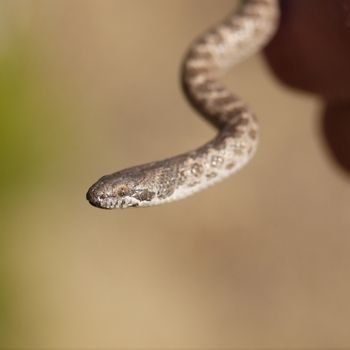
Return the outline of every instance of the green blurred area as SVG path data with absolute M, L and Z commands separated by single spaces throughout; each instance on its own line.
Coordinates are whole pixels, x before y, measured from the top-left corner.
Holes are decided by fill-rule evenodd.
M 0 176 L 1 205 L 5 207 L 11 206 L 25 192 L 29 185 L 40 182 L 40 175 L 45 164 L 49 161 L 50 144 L 45 130 L 50 129 L 51 118 L 47 118 L 47 108 L 44 94 L 40 100 L 37 95 L 44 92 L 40 89 L 35 63 L 28 47 L 24 43 L 18 42 L 0 58 L 0 97 L 1 122 L 0 135 L 0 161 L 2 165 Z
M 2 228 L 0 236 L 0 340 L 6 343 L 15 335 L 15 325 L 12 320 L 11 309 L 15 302 L 15 284 L 12 277 L 7 255 L 9 243 L 14 233 L 11 220 L 15 219 L 15 206 L 32 183 L 38 181 L 38 177 L 47 157 L 46 148 L 41 148 L 37 140 L 39 139 L 38 126 L 43 120 L 41 107 L 34 105 L 31 97 L 35 83 L 36 85 L 32 58 L 26 46 L 22 42 L 13 43 L 0 58 L 0 107 L 1 115 L 0 138 L 0 162 L 1 166 L 0 179 L 0 187 L 1 199 L 0 204 Z
M 0 205 L 1 219 L 0 242 L 0 345 L 9 343 L 13 339 L 17 339 L 20 335 L 19 325 L 15 323 L 14 307 L 20 294 L 16 285 L 16 278 L 12 272 L 9 254 L 12 241 L 20 235 L 30 234 L 30 231 L 19 232 L 16 228 L 16 205 L 25 202 L 28 195 L 45 181 L 45 172 L 52 159 L 58 160 L 62 147 L 57 144 L 59 126 L 63 121 L 56 121 L 58 107 L 57 102 L 53 103 L 52 98 L 42 81 L 40 68 L 35 53 L 35 46 L 30 44 L 28 38 L 17 38 L 12 40 L 0 55 L 0 162 L 1 166 L 0 177 Z

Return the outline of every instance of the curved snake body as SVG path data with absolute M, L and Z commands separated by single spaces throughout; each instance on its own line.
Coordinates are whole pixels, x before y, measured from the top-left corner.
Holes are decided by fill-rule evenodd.
M 105 209 L 149 206 L 173 201 L 186 197 L 203 189 L 238 171 L 251 159 L 256 150 L 258 139 L 258 126 L 256 118 L 243 101 L 231 93 L 218 79 L 226 69 L 258 51 L 272 36 L 276 30 L 279 16 L 278 0 L 244 0 L 233 14 L 198 38 L 192 45 L 184 60 L 182 72 L 182 82 L 186 96 L 197 111 L 219 130 L 218 134 L 212 141 L 193 151 L 167 159 L 126 169 L 103 177 L 90 187 L 86 197 L 92 205 Z

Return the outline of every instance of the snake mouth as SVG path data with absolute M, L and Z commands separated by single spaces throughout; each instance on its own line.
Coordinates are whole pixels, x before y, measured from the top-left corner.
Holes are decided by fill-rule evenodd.
M 86 195 L 86 198 L 92 206 L 104 209 L 111 209 L 118 208 L 122 209 L 132 207 L 138 207 L 140 202 L 140 201 L 135 198 L 131 197 L 118 198 L 118 197 L 109 195 L 101 192 L 97 190 L 93 185 L 88 191 Z

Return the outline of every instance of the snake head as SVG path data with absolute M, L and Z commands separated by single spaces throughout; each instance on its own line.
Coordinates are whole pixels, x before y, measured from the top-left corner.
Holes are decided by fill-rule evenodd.
M 104 176 L 89 188 L 86 197 L 87 199 L 93 206 L 105 209 L 122 208 L 145 206 L 149 205 L 155 197 L 155 191 L 151 190 L 145 186 L 145 179 L 142 173 L 133 171 L 132 172 L 129 169 L 112 174 Z

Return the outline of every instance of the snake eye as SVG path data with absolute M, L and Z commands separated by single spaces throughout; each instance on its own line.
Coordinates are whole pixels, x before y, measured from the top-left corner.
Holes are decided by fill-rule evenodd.
M 127 195 L 129 192 L 129 188 L 127 186 L 123 185 L 121 186 L 117 189 L 117 194 L 119 197 L 123 197 Z

